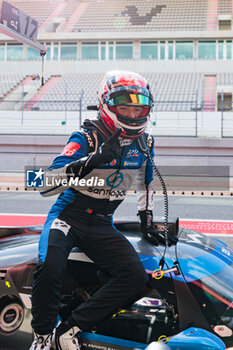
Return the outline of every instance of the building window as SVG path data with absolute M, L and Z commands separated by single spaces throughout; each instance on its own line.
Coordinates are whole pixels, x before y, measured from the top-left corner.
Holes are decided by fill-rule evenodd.
M 47 61 L 51 60 L 51 43 L 48 43 L 47 41 L 46 45 L 47 49 L 45 57 Z
M 12 60 L 19 60 L 17 61 L 23 60 L 23 45 L 21 44 L 7 44 L 7 60 L 11 61 Z
M 35 49 L 31 47 L 27 47 L 27 60 L 40 60 L 41 56 L 40 55 L 40 51 Z
M 175 44 L 175 48 L 176 54 L 175 52 L 176 59 L 188 59 L 193 58 L 194 43 L 192 42 L 178 42 L 178 40 Z
M 140 57 L 143 59 L 158 59 L 158 43 L 156 42 L 148 42 L 142 41 L 140 47 Z
M 109 60 L 113 60 L 113 51 L 114 47 L 113 46 L 113 42 L 109 42 L 108 51 L 108 58 Z
M 98 42 L 92 42 L 88 43 L 82 43 L 82 58 L 83 60 L 88 59 L 97 59 L 97 61 L 99 57 L 98 50 Z
M 228 59 L 232 59 L 232 41 L 226 41 L 226 58 Z
M 53 46 L 53 60 L 56 61 L 58 60 L 58 43 L 54 43 Z
M 170 41 L 168 43 L 168 58 L 169 60 L 173 60 L 173 43 L 174 42 Z
M 61 60 L 72 59 L 72 60 L 76 60 L 77 58 L 77 44 L 75 43 L 61 43 Z
M 106 43 L 105 42 L 101 42 L 101 60 L 105 60 L 106 58 Z
M 214 41 L 199 41 L 198 44 L 198 58 L 201 59 L 216 59 L 216 42 Z
M 162 41 L 160 43 L 160 59 L 163 60 L 165 59 L 165 43 L 166 42 Z
M 0 61 L 4 61 L 5 57 L 5 44 L 0 44 Z
M 133 57 L 133 46 L 132 42 L 116 42 L 116 59 L 132 59 Z
M 223 59 L 223 44 L 224 46 L 223 41 L 218 41 L 218 59 L 221 60 Z

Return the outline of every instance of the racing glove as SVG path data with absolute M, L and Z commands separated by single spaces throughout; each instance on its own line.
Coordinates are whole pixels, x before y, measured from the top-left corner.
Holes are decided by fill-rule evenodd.
M 161 244 L 166 245 L 165 233 L 160 231 L 156 230 L 153 225 L 153 212 L 150 210 L 146 210 L 142 211 L 139 211 L 138 215 L 139 215 L 141 223 L 141 230 L 145 238 L 146 239 L 151 243 L 157 246 L 158 246 L 160 242 Z M 175 245 L 178 241 L 177 237 L 174 236 L 168 233 L 167 232 L 168 246 Z
M 101 165 L 106 164 L 110 162 L 114 159 L 119 158 L 120 154 L 120 146 L 119 142 L 118 137 L 122 131 L 121 129 L 118 129 L 113 135 L 102 144 L 96 152 L 88 156 L 73 162 L 67 165 L 66 169 L 66 173 L 68 177 L 72 176 L 77 177 L 80 179 L 84 177 L 91 171 L 95 168 L 99 167 Z

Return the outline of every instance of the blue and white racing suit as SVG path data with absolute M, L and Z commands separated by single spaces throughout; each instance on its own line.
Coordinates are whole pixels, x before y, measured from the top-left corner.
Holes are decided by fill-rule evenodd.
M 66 165 L 87 156 L 91 152 L 95 152 L 104 141 L 103 137 L 98 131 L 86 130 L 82 132 L 76 132 L 71 135 L 61 155 L 57 156 L 45 175 L 45 186 L 41 192 L 42 196 L 50 196 L 60 193 L 59 197 L 50 210 L 40 238 L 39 249 L 39 262 L 34 277 L 32 293 L 32 325 L 37 334 L 48 334 L 55 326 L 58 311 L 62 277 L 70 251 L 75 245 L 83 250 L 87 256 L 97 264 L 99 268 L 108 272 L 111 277 L 110 281 L 102 288 L 87 302 L 82 304 L 72 312 L 72 317 L 80 329 L 87 331 L 100 322 L 116 312 L 118 308 L 128 304 L 141 292 L 147 281 L 147 276 L 140 260 L 134 249 L 127 240 L 112 224 L 112 216 L 115 210 L 125 197 L 135 178 L 137 184 L 138 210 L 153 210 L 153 169 L 149 160 L 137 148 L 135 141 L 127 140 L 120 140 L 121 149 L 120 157 L 107 164 L 92 170 L 84 179 L 88 180 L 85 187 L 75 182 L 69 183 L 69 187 L 65 187 L 66 179 Z M 152 138 L 150 147 L 152 158 L 154 155 L 154 147 Z

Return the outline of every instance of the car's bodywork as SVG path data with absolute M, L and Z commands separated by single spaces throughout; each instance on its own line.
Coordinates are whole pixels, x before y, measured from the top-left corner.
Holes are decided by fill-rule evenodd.
M 199 332 L 206 332 L 202 340 L 211 332 L 212 341 L 218 345 L 212 349 L 223 349 L 221 339 L 228 346 L 233 346 L 233 253 L 225 244 L 199 233 L 185 229 L 179 228 L 179 240 L 177 245 L 170 247 L 166 254 L 166 260 L 163 271 L 174 267 L 176 271 L 164 273 L 161 278 L 157 278 L 155 270 L 159 269 L 159 263 L 164 251 L 164 246 L 155 247 L 142 238 L 138 223 L 128 222 L 119 222 L 115 224 L 120 231 L 124 233 L 136 250 L 149 276 L 149 280 L 145 294 L 141 299 L 127 309 L 121 311 L 98 326 L 95 330 L 101 337 L 120 338 L 132 343 L 122 347 L 135 347 L 142 348 L 164 335 L 172 349 L 176 349 L 181 337 L 183 343 L 179 347 L 195 340 L 196 348 L 201 348 L 197 341 L 200 336 Z M 40 227 L 31 228 L 0 229 L 0 321 L 0 334 L 11 334 L 18 329 L 23 320 L 24 309 L 30 309 L 31 305 L 30 299 L 32 279 L 32 275 L 37 262 L 37 255 Z M 70 253 L 67 265 L 67 273 L 64 277 L 60 311 L 63 318 L 75 306 L 97 290 L 109 277 L 102 271 L 81 252 L 76 248 Z M 95 349 L 96 340 L 90 340 L 91 336 L 87 334 L 83 338 L 83 347 Z M 120 348 L 119 343 L 116 347 L 113 342 L 111 348 Z M 189 349 L 194 348 L 190 344 Z

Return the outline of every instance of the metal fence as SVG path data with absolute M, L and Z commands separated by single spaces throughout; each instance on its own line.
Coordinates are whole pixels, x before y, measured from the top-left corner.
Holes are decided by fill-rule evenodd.
M 74 92 L 70 90 L 68 85 L 64 84 L 62 92 L 58 94 L 47 92 L 40 96 L 40 89 L 39 82 L 34 82 L 29 89 L 22 85 L 19 89 L 11 94 L 10 98 L 0 98 L 0 128 L 2 133 L 46 133 L 50 134 L 54 129 L 54 134 L 59 129 L 58 133 L 68 134 L 74 128 L 78 128 L 86 117 L 93 118 L 96 116 L 96 112 L 86 110 L 88 105 L 97 103 L 97 97 L 87 91 Z M 188 93 L 164 94 L 154 93 L 155 98 L 153 112 L 151 115 L 151 130 L 152 134 L 157 136 L 216 137 L 233 137 L 233 109 L 232 94 L 228 94 L 228 99 L 223 91 L 217 95 L 217 103 L 207 107 L 207 103 L 203 104 L 202 97 L 198 90 L 194 93 Z M 209 133 L 204 130 L 211 130 L 211 127 L 214 131 Z
M 54 127 L 70 125 L 71 126 L 75 125 L 76 127 L 82 123 L 83 118 L 82 113 L 85 108 L 83 104 L 84 100 L 84 89 L 74 94 L 70 93 L 66 85 L 64 85 L 65 89 L 65 93 L 58 94 L 50 93 L 45 93 L 41 99 L 39 90 L 40 86 L 38 82 L 34 82 L 34 84 L 30 84 L 30 90 L 25 90 L 23 83 L 17 91 L 12 91 L 9 98 L 0 98 L 0 129 L 13 132 L 19 130 L 18 126 L 25 127 L 20 129 L 24 132 L 29 125 L 33 125 L 34 132 L 46 133 L 46 127 Z M 27 131 L 30 132 L 30 127 Z M 9 126 L 7 130 L 7 125 Z
M 164 95 L 157 93 L 154 94 L 155 98 L 152 117 L 152 125 L 154 123 L 153 134 L 157 136 L 181 136 L 198 137 L 198 129 L 197 125 L 198 117 L 198 113 L 201 109 L 201 104 L 198 92 L 197 90 L 195 93 L 189 93 L 185 94 L 183 93 L 169 94 Z
M 233 108 L 232 93 L 226 93 L 222 90 L 218 95 L 218 109 L 221 113 L 221 137 L 224 138 L 232 138 L 233 136 Z

